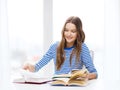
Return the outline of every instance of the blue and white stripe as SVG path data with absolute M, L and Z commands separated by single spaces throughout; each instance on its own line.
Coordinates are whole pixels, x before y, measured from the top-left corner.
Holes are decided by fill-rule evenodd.
M 81 60 L 77 66 L 75 62 L 75 57 L 72 58 L 72 64 L 70 67 L 70 63 L 69 61 L 71 53 L 74 47 L 69 48 L 65 48 L 64 51 L 65 51 L 66 59 L 62 66 L 61 65 L 61 69 L 60 70 L 56 70 L 55 68 L 55 74 L 66 74 L 70 72 L 74 69 L 82 69 L 83 65 L 87 68 L 87 70 L 91 73 L 93 72 L 97 74 L 97 70 L 96 70 L 94 65 L 93 62 L 92 58 L 91 58 L 89 49 L 88 48 L 84 42 L 82 45 L 82 50 L 80 56 L 80 60 Z M 56 54 L 57 47 L 59 43 L 60 42 L 55 42 L 57 43 L 52 44 L 48 51 L 46 53 L 38 63 L 36 63 L 35 67 L 35 71 L 37 71 L 47 64 L 48 62 L 49 64 L 50 60 L 54 60 L 54 66 L 56 63 L 56 56 L 57 52 Z

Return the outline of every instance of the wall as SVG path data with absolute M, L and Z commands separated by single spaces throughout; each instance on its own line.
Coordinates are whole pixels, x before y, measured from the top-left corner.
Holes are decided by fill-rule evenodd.
M 120 1 L 118 0 L 105 0 L 105 33 L 104 31 L 105 35 L 104 42 L 105 48 L 104 46 L 105 52 L 103 53 L 105 53 L 104 66 L 104 79 L 115 80 L 120 80 Z

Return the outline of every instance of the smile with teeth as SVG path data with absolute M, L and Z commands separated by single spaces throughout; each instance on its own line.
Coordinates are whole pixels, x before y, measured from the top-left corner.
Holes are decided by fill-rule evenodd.
M 65 39 L 70 40 L 72 39 L 72 37 L 68 37 Z

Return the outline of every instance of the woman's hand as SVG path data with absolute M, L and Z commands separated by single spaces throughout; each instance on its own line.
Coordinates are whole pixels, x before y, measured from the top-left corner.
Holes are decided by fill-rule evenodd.
M 35 70 L 35 65 L 34 65 L 30 63 L 25 63 L 23 66 L 24 71 L 25 70 L 29 70 L 30 72 L 34 72 Z
M 25 70 L 29 70 L 27 71 L 34 72 L 35 70 L 35 64 L 39 59 L 40 58 L 37 54 L 36 56 L 32 57 L 32 59 L 27 60 L 23 65 L 23 67 L 21 67 Z
M 90 80 L 98 78 L 97 77 L 96 73 L 89 73 L 88 76 L 89 81 Z

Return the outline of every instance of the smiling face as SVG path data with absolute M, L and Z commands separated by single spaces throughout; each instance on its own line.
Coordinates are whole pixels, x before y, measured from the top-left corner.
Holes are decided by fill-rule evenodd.
M 77 31 L 76 26 L 72 23 L 67 23 L 65 27 L 64 33 L 64 37 L 66 41 L 66 47 L 72 47 L 73 46 L 75 41 L 77 37 Z

